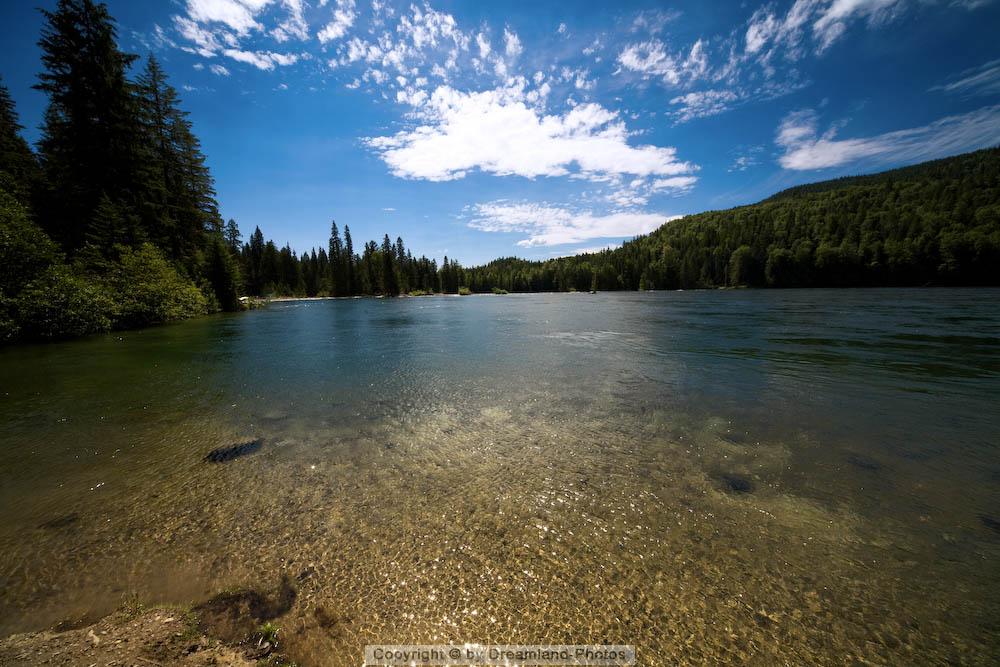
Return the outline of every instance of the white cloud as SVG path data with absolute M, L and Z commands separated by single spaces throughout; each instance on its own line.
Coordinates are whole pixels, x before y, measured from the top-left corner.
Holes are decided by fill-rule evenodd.
M 676 10 L 646 10 L 638 13 L 636 17 L 633 21 L 632 28 L 632 32 L 643 31 L 653 34 L 656 34 L 662 31 L 667 24 L 675 20 L 681 16 L 681 12 Z
M 476 41 L 479 51 L 480 58 L 483 59 L 487 58 L 490 54 L 492 50 L 491 43 L 484 33 L 480 32 L 476 34 Z
M 217 75 L 224 76 L 229 76 L 230 72 L 227 68 L 220 64 L 211 64 L 210 67 L 211 72 Z
M 740 98 L 735 92 L 728 90 L 707 90 L 688 93 L 671 99 L 671 104 L 680 107 L 670 113 L 679 122 L 686 122 L 692 119 L 717 115 L 729 109 L 733 103 Z
M 778 161 L 784 168 L 794 170 L 813 170 L 839 166 L 865 160 L 876 163 L 921 161 L 955 154 L 1000 143 L 1000 104 L 963 114 L 946 117 L 924 126 L 895 131 L 864 138 L 836 139 L 836 126 L 822 135 L 818 135 L 818 120 L 815 112 L 808 110 L 790 113 L 778 128 L 775 143 L 785 151 Z
M 624 69 L 641 74 L 645 77 L 661 77 L 667 85 L 676 85 L 706 77 L 709 69 L 705 42 L 700 39 L 694 43 L 687 54 L 672 54 L 668 52 L 665 44 L 658 39 L 632 44 L 625 47 L 618 57 L 618 62 Z
M 354 0 L 338 0 L 337 7 L 334 11 L 332 20 L 316 35 L 321 43 L 325 43 L 342 38 L 353 25 L 357 15 L 355 11 L 355 5 Z
M 447 86 L 440 86 L 414 113 L 425 123 L 392 136 L 366 139 L 367 145 L 377 151 L 396 176 L 407 178 L 441 181 L 459 179 L 476 170 L 497 175 L 516 175 L 526 177 L 572 175 L 597 181 L 607 181 L 625 174 L 662 177 L 689 174 L 696 170 L 696 166 L 677 160 L 675 148 L 647 145 L 629 146 L 626 127 L 616 114 L 596 104 L 582 104 L 561 115 L 545 115 L 527 105 L 522 80 L 518 87 L 473 93 L 462 92 Z
M 622 243 L 608 243 L 603 245 L 595 246 L 582 247 L 571 250 L 567 253 L 554 253 L 559 256 L 572 256 L 586 254 L 597 254 L 609 250 L 613 250 L 621 247 Z
M 958 80 L 931 88 L 932 91 L 940 91 L 965 95 L 987 95 L 1000 93 L 1000 59 L 985 63 L 978 67 L 963 72 Z
M 901 9 L 902 0 L 834 0 L 831 4 L 822 10 L 813 24 L 813 33 L 819 43 L 818 47 L 819 51 L 825 50 L 846 31 L 847 23 L 854 18 L 866 18 L 871 26 L 890 20 L 897 10 Z
M 204 57 L 213 57 L 217 51 L 222 50 L 222 45 L 215 33 L 202 27 L 194 21 L 186 17 L 176 16 L 174 20 L 175 26 L 181 36 L 194 44 L 194 47 L 181 47 Z
M 505 52 L 508 58 L 515 59 L 522 53 L 523 49 L 521 42 L 517 34 L 505 28 L 504 32 Z
M 758 155 L 764 150 L 764 146 L 760 145 L 754 145 L 744 149 L 742 155 L 738 155 L 734 160 L 732 164 L 728 169 L 729 172 L 744 171 L 759 164 Z
M 227 49 L 222 52 L 228 57 L 239 62 L 250 64 L 259 69 L 268 71 L 272 70 L 276 66 L 285 66 L 293 64 L 299 60 L 299 56 L 295 54 L 283 54 L 271 52 L 259 51 L 243 51 L 236 49 Z
M 504 200 L 474 206 L 471 212 L 472 218 L 468 226 L 484 232 L 513 232 L 527 234 L 527 238 L 518 241 L 517 246 L 524 247 L 552 246 L 584 242 L 592 239 L 630 237 L 650 232 L 673 218 L 658 213 L 614 212 L 604 215 L 597 215 L 590 211 L 573 211 L 567 208 L 545 204 L 527 203 L 511 203 Z
M 187 16 L 194 22 L 203 24 L 214 23 L 221 23 L 233 30 L 239 35 L 245 35 L 251 30 L 260 30 L 261 26 L 256 20 L 256 15 L 273 0 L 186 0 Z
M 304 17 L 304 8 L 301 0 L 283 0 L 283 4 L 288 12 L 288 17 L 270 32 L 272 36 L 278 43 L 283 43 L 293 38 L 305 41 L 309 39 L 309 27 Z
M 758 9 L 750 19 L 744 38 L 745 54 L 757 56 L 768 72 L 774 57 L 780 53 L 789 61 L 799 60 L 807 51 L 803 44 L 807 35 L 811 35 L 815 53 L 822 54 L 846 33 L 851 23 L 864 20 L 869 28 L 887 24 L 912 7 L 934 3 L 929 0 L 919 4 L 902 0 L 796 0 L 784 17 L 777 16 L 770 5 Z M 952 0 L 948 6 L 971 10 L 984 6 L 992 0 Z
M 684 192 L 690 190 L 694 185 L 698 179 L 693 176 L 677 176 L 669 178 L 659 179 L 652 180 L 651 189 L 655 191 L 667 190 L 675 192 Z

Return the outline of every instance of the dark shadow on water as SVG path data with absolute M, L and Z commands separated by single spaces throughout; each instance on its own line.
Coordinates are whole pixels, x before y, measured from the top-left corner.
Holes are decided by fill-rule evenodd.
M 249 455 L 258 452 L 264 442 L 260 438 L 252 441 L 215 449 L 208 453 L 204 458 L 205 462 L 218 463 L 222 463 L 230 461 L 236 458 Z

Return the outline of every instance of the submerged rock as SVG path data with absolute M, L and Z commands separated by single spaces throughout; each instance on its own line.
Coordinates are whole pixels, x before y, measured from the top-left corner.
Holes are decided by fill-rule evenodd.
M 985 514 L 980 514 L 979 517 L 980 522 L 986 527 L 989 528 L 995 532 L 1000 533 L 1000 519 L 997 519 L 996 517 Z
M 855 467 L 872 472 L 876 472 L 881 470 L 882 464 L 875 460 L 856 454 L 852 454 L 847 457 L 848 463 Z
M 726 489 L 735 493 L 751 493 L 755 488 L 753 482 L 747 478 L 734 474 L 721 474 L 721 479 Z
M 217 448 L 208 453 L 204 458 L 205 462 L 220 463 L 226 462 L 239 457 L 249 455 L 258 451 L 264 442 L 260 439 L 256 439 L 251 441 L 230 446 Z
M 295 601 L 297 594 L 288 577 L 284 575 L 278 588 L 269 595 L 256 590 L 245 590 L 222 593 L 195 607 L 194 610 L 199 619 L 200 629 L 209 636 L 216 637 L 228 642 L 237 642 L 244 641 L 260 628 L 261 624 L 284 615 L 290 610 Z
M 79 521 L 79 514 L 75 513 L 71 513 L 60 517 L 57 517 L 39 524 L 39 528 L 46 529 L 57 529 L 71 526 Z

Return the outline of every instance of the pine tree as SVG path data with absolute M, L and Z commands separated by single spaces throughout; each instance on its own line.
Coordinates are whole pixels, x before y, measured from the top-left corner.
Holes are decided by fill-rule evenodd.
M 234 255 L 239 253 L 239 250 L 241 246 L 241 236 L 239 228 L 235 220 L 230 218 L 226 224 L 224 235 L 224 237 L 226 244 Z
M 345 225 L 344 232 L 344 249 L 346 261 L 347 294 L 352 295 L 358 295 L 361 291 L 357 276 L 352 238 L 350 232 L 349 226 Z
M 331 290 L 334 296 L 343 296 L 349 293 L 346 283 L 346 276 L 344 252 L 338 228 L 336 222 L 332 220 L 329 244 L 330 278 Z
M 46 23 L 39 42 L 44 68 L 36 88 L 49 94 L 49 105 L 45 115 L 41 145 L 42 164 L 50 193 L 41 218 L 44 225 L 72 252 L 84 243 L 87 228 L 103 194 L 121 205 L 136 206 L 143 188 L 141 181 L 142 142 L 132 87 L 125 75 L 136 56 L 120 51 L 116 43 L 116 27 L 105 6 L 89 0 L 59 0 L 55 11 L 42 10 Z
M 386 296 L 397 296 L 399 293 L 399 288 L 395 265 L 395 251 L 387 233 L 385 233 L 381 249 L 382 261 L 382 293 Z
M 213 235 L 209 238 L 206 254 L 206 276 L 221 310 L 233 312 L 239 310 L 240 306 L 238 294 L 240 279 L 238 268 L 229 248 L 223 238 L 218 235 Z
M 258 225 L 253 233 L 246 247 L 247 287 L 248 293 L 255 296 L 262 296 L 266 280 L 264 273 L 264 260 L 265 244 L 262 232 Z
M 31 195 L 37 187 L 40 173 L 37 158 L 20 133 L 23 128 L 19 123 L 14 103 L 7 88 L 0 81 L 0 172 L 4 172 L 9 176 L 8 186 L 21 204 L 27 206 Z
M 145 176 L 148 214 L 144 216 L 152 238 L 175 260 L 193 270 L 196 254 L 206 232 L 222 234 L 224 230 L 215 199 L 214 185 L 198 140 L 193 133 L 186 113 L 180 109 L 177 91 L 168 83 L 164 72 L 155 58 L 150 57 L 136 85 L 139 113 L 146 152 Z

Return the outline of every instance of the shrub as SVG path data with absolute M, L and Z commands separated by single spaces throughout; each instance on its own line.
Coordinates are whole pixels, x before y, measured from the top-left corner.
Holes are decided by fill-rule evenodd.
M 56 245 L 43 230 L 30 220 L 26 211 L 8 192 L 0 189 L 0 290 L 9 295 L 16 295 L 24 285 L 38 276 L 59 259 L 59 253 Z
M 101 287 L 82 278 L 73 275 L 66 266 L 53 266 L 36 279 L 27 284 L 17 297 L 16 310 L 22 333 L 25 337 L 49 339 L 67 338 L 108 331 L 112 323 L 113 302 Z
M 115 326 L 121 328 L 136 327 L 182 319 L 207 312 L 207 299 L 194 284 L 182 277 L 152 244 L 145 243 L 137 248 L 118 247 L 119 257 L 107 281 L 116 298 Z
M 467 287 L 459 287 L 458 290 L 458 294 L 464 296 L 471 295 L 472 293 L 471 289 Z

